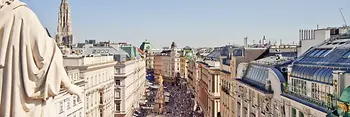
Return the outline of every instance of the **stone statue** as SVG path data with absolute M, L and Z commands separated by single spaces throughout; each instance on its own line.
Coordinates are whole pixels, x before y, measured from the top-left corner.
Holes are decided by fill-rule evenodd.
M 23 3 L 18 0 L 0 0 L 0 80 L 1 91 L 0 96 L 0 117 L 52 117 L 52 115 L 56 109 L 53 102 L 53 97 L 59 93 L 61 86 L 66 89 L 69 93 L 77 95 L 80 97 L 82 90 L 77 86 L 73 85 L 68 77 L 63 65 L 62 53 L 57 46 L 55 40 L 49 37 L 46 31 L 37 18 L 37 16 Z

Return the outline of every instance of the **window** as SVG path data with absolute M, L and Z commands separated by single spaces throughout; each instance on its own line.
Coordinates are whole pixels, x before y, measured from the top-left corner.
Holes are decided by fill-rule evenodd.
M 297 117 L 296 113 L 296 109 L 292 108 L 292 117 Z
M 70 109 L 70 99 L 68 98 L 69 99 L 65 99 L 66 104 L 67 106 L 67 110 Z
M 64 107 L 63 106 L 64 104 L 62 100 L 60 103 L 59 111 L 59 115 L 60 114 L 64 112 L 64 108 L 63 110 Z
M 303 113 L 299 111 L 299 117 L 304 117 L 304 114 Z
M 115 97 L 118 99 L 120 99 L 120 91 L 118 90 L 116 91 L 115 92 Z
M 90 84 L 89 80 L 90 80 L 88 76 L 87 79 L 87 84 L 89 88 L 89 82 Z
M 76 97 L 76 96 L 73 96 L 73 107 L 76 106 L 76 100 L 77 102 Z
M 120 86 L 118 85 L 120 85 L 120 80 L 116 80 L 116 85 Z
M 90 99 L 89 101 L 89 95 L 87 93 L 86 98 L 86 104 L 88 110 L 89 108 L 89 103 Z
M 121 70 L 120 72 L 120 68 L 115 68 L 115 72 L 116 74 L 120 74 Z
M 116 105 L 115 103 L 116 107 L 115 108 L 118 113 L 120 110 L 120 101 L 116 101 Z

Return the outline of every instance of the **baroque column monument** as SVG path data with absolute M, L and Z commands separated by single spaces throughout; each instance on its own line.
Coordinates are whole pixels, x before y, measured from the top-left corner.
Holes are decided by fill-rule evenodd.
M 54 96 L 58 94 L 61 87 L 66 89 L 69 93 L 77 95 L 80 97 L 81 89 L 77 86 L 73 85 L 68 77 L 63 65 L 63 59 L 62 54 L 57 45 L 54 39 L 51 39 L 33 11 L 28 8 L 25 3 L 23 3 L 18 0 L 0 0 L 0 80 L 0 117 L 52 117 L 52 113 L 56 110 L 53 101 Z

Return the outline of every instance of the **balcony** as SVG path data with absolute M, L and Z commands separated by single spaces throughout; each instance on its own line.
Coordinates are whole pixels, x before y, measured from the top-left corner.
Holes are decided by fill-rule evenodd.
M 228 88 L 221 86 L 221 90 L 228 95 L 230 95 L 230 90 Z
M 311 104 L 316 106 L 317 108 L 317 109 L 321 108 L 328 110 L 332 110 L 336 109 L 337 105 L 337 101 L 336 97 L 331 94 L 326 94 L 326 97 L 325 97 L 327 101 L 326 102 L 321 100 L 310 97 L 306 95 L 300 94 L 302 93 L 297 93 L 292 91 L 288 91 L 288 86 L 291 89 L 295 88 L 291 85 L 288 85 L 283 93 L 284 96 L 290 98 L 294 100 L 293 98 L 300 100 L 306 101 L 306 103 L 305 102 L 302 104 L 310 105 L 308 104 L 307 103 L 311 103 Z M 300 91 L 298 88 L 299 92 L 302 92 L 300 88 Z

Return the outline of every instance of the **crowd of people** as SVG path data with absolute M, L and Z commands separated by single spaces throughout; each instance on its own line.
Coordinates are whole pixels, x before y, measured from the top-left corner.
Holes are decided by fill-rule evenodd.
M 164 115 L 168 117 L 203 117 L 198 112 L 194 110 L 195 101 L 193 92 L 189 91 L 186 85 L 186 82 L 180 81 L 178 81 L 174 83 L 170 83 L 164 82 L 163 84 L 164 88 L 164 92 L 169 92 L 170 94 L 170 98 L 169 102 L 164 104 L 162 115 Z M 149 93 L 152 93 L 147 97 L 148 103 L 147 101 L 146 106 L 148 106 L 152 104 L 154 104 L 155 98 L 155 96 L 157 92 L 157 90 L 153 90 L 151 88 Z M 141 114 L 139 114 L 139 117 L 145 117 L 148 115 L 152 115 L 156 114 L 151 111 L 153 110 L 147 109 L 141 109 Z
M 185 82 L 181 81 L 179 81 L 175 83 L 164 83 L 164 86 L 167 87 L 166 90 L 167 91 L 171 94 L 170 97 L 170 102 L 167 104 L 166 105 L 164 111 L 166 114 L 164 115 L 171 117 L 199 117 L 199 114 L 194 111 L 194 96 L 193 92 L 189 91 L 187 87 Z

